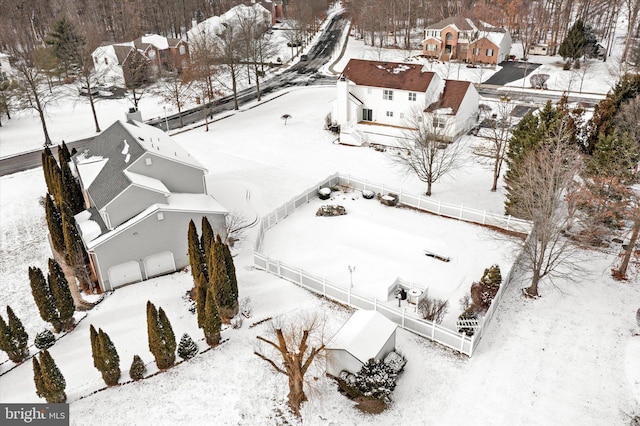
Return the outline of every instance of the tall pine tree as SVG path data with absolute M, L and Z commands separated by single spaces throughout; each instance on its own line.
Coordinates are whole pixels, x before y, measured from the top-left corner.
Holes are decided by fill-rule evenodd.
M 28 343 L 28 335 L 20 319 L 15 314 L 11 307 L 7 305 L 8 327 L 12 342 L 11 345 L 11 352 L 8 352 L 9 358 L 13 361 L 17 363 L 23 362 L 29 354 Z
M 238 314 L 239 305 L 238 300 L 239 296 L 237 278 L 236 271 L 232 255 L 228 244 L 222 242 L 220 235 L 218 233 L 217 238 L 218 245 L 219 243 L 223 249 L 224 260 L 225 266 L 229 280 L 230 289 L 232 296 L 234 300 L 234 316 Z
M 67 162 L 63 162 L 60 167 L 62 179 L 62 195 L 65 203 L 74 215 L 84 210 L 84 201 L 81 188 L 77 180 L 73 175 Z
M 47 193 L 45 200 L 45 209 L 47 224 L 53 247 L 59 254 L 66 254 L 66 249 L 62 224 L 62 216 L 59 210 L 54 203 L 49 193 Z
M 199 279 L 202 284 L 196 286 L 195 290 L 196 294 L 196 304 L 197 322 L 199 328 L 203 328 L 206 315 L 206 303 L 207 291 L 209 287 L 208 281 L 205 280 L 204 273 L 201 273 Z
M 91 283 L 86 261 L 87 257 L 86 252 L 77 228 L 75 219 L 69 207 L 65 205 L 61 209 L 63 230 L 68 264 L 73 268 L 75 276 L 78 280 L 82 289 L 88 291 L 91 287 Z
M 49 38 L 45 40 L 48 45 L 52 46 L 54 54 L 58 61 L 66 77 L 73 66 L 80 64 L 80 60 L 81 50 L 85 43 L 84 38 L 79 34 L 70 20 L 63 16 L 62 18 L 54 23 L 52 32 L 48 34 Z
M 74 320 L 73 315 L 75 311 L 75 306 L 73 298 L 70 291 L 69 284 L 60 265 L 53 259 L 49 259 L 48 263 L 49 269 L 48 279 L 53 299 L 57 309 L 62 330 L 71 330 L 74 326 Z
M 192 275 L 196 286 L 203 284 L 200 280 L 200 277 L 202 273 L 206 278 L 206 263 L 203 250 L 200 241 L 195 224 L 192 219 L 189 224 L 188 233 L 188 250 L 190 261 Z
M 92 353 L 94 367 L 100 371 L 104 369 L 100 352 L 100 347 L 98 341 L 98 333 L 95 329 L 91 323 L 90 328 L 90 338 Z
M 49 353 L 46 349 L 41 351 L 39 361 L 41 373 L 42 381 L 44 385 L 44 396 L 48 403 L 62 403 L 66 402 L 66 395 L 65 391 L 66 385 L 66 381 Z
M 42 272 L 39 268 L 29 267 L 29 276 L 31 288 L 34 299 L 39 311 L 40 315 L 43 320 L 52 324 L 56 333 L 60 331 L 60 321 L 59 316 L 49 285 Z
M 175 335 L 169 320 L 164 310 L 160 307 L 158 310 L 158 318 L 159 322 L 162 332 L 162 337 L 165 348 L 165 365 L 171 366 L 175 363 L 176 351 L 177 345 Z
M 98 332 L 97 340 L 101 361 L 102 367 L 101 371 L 103 379 L 108 386 L 112 386 L 117 385 L 121 374 L 119 363 L 119 357 L 115 346 L 107 334 L 101 329 Z
M 156 308 L 149 300 L 147 303 L 147 323 L 149 348 L 155 359 L 157 365 L 159 369 L 166 369 L 172 366 L 175 361 L 175 351 L 176 347 L 175 336 L 164 311 L 160 308 L 160 313 Z
M 221 320 L 218 311 L 213 291 L 210 287 L 206 293 L 206 315 L 203 329 L 206 342 L 211 346 L 215 346 L 220 342 L 221 324 Z
M 34 376 L 34 380 L 36 389 L 36 393 L 38 397 L 44 398 L 47 392 L 42 374 L 41 364 L 38 361 L 36 355 L 32 359 L 32 363 Z
M 237 301 L 234 297 L 230 280 L 226 268 L 223 245 L 214 238 L 210 251 L 209 262 L 208 260 L 210 286 L 214 293 L 215 298 L 219 313 L 223 321 L 227 322 L 235 315 L 237 308 Z

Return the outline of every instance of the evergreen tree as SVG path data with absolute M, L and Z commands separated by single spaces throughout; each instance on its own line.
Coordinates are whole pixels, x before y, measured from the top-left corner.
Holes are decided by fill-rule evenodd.
M 49 259 L 48 263 L 49 267 L 49 271 L 48 280 L 51 291 L 58 313 L 61 326 L 63 330 L 69 330 L 73 328 L 74 324 L 74 320 L 73 315 L 75 311 L 75 306 L 73 298 L 70 291 L 68 282 L 59 264 L 53 259 Z
M 81 50 L 86 41 L 82 37 L 76 30 L 73 24 L 65 17 L 63 17 L 53 24 L 53 29 L 46 41 L 47 45 L 53 46 L 53 53 L 58 60 L 66 77 L 72 67 L 80 63 Z
M 158 318 L 160 326 L 162 333 L 162 341 L 163 339 L 165 357 L 164 364 L 168 366 L 164 368 L 167 368 L 175 363 L 176 351 L 177 346 L 176 341 L 175 335 L 169 320 L 161 306 L 158 310 Z
M 56 340 L 54 335 L 48 330 L 44 330 L 36 335 L 34 340 L 34 344 L 37 349 L 47 349 L 54 345 Z
M 104 368 L 102 361 L 102 357 L 100 351 L 100 346 L 98 340 L 98 333 L 95 329 L 91 323 L 90 328 L 90 338 L 92 353 L 93 363 L 94 367 L 100 371 L 102 371 Z
M 66 393 L 65 395 L 66 382 L 62 374 L 55 363 L 53 359 L 46 349 L 41 351 L 39 360 L 45 392 L 44 396 L 48 403 L 62 403 L 66 402 Z
M 626 101 L 636 97 L 640 91 L 640 74 L 625 74 L 616 85 L 613 90 L 608 93 L 605 99 L 596 104 L 592 117 L 588 124 L 588 132 L 586 144 L 584 148 L 587 154 L 592 154 L 601 134 L 607 135 L 611 133 L 615 126 L 615 117 L 620 109 L 621 105 Z
M 74 275 L 78 280 L 82 289 L 86 291 L 90 289 L 91 285 L 89 274 L 86 263 L 87 255 L 79 233 L 77 228 L 75 219 L 69 207 L 64 204 L 61 209 L 63 230 L 68 263 L 74 270 Z
M 101 371 L 103 379 L 108 386 L 117 385 L 121 374 L 119 363 L 119 357 L 115 346 L 107 334 L 100 329 L 98 332 L 97 341 L 98 344 L 102 367 Z
M 150 352 L 152 353 L 158 366 L 162 363 L 162 355 L 163 347 L 158 322 L 158 314 L 155 306 L 148 300 L 146 309 L 147 317 L 148 343 Z
M 500 270 L 499 265 L 495 264 L 490 267 L 485 269 L 483 275 L 480 280 L 480 282 L 488 286 L 493 286 L 498 287 L 502 282 L 502 278 Z
M 626 184 L 632 184 L 637 178 L 634 168 L 640 159 L 640 146 L 637 141 L 630 139 L 626 134 L 621 136 L 614 132 L 609 134 L 600 134 L 592 155 L 586 160 L 586 171 L 589 176 L 618 178 L 617 179 Z
M 8 324 L 8 328 L 10 332 L 12 340 L 13 354 L 9 353 L 9 356 L 12 361 L 19 363 L 23 361 L 29 355 L 28 342 L 29 337 L 20 319 L 15 314 L 10 306 L 7 306 Z
M 64 234 L 62 224 L 62 217 L 59 210 L 55 205 L 49 193 L 47 193 L 45 200 L 45 208 L 47 224 L 53 247 L 58 253 L 64 254 L 66 250 L 64 239 Z
M 34 380 L 36 388 L 36 392 L 37 396 L 43 398 L 46 396 L 47 392 L 43 378 L 41 366 L 36 357 L 34 356 L 32 359 L 32 363 L 34 376 Z
M 0 318 L 0 349 L 8 354 L 9 358 L 13 361 L 12 356 L 15 350 L 15 346 L 13 337 L 11 333 L 11 330 L 5 322 L 1 315 Z
M 138 355 L 134 355 L 132 363 L 130 367 L 129 374 L 132 380 L 136 381 L 142 379 L 146 370 L 145 364 L 142 360 Z
M 562 42 L 557 53 L 565 59 L 569 59 L 571 61 L 575 61 L 584 56 L 590 57 L 595 53 L 597 41 L 592 28 L 585 25 L 583 21 L 578 19 L 569 30 L 565 38 Z
M 65 142 L 63 141 L 61 145 L 58 148 L 58 158 L 60 163 L 64 162 L 69 163 L 71 160 L 71 154 Z
M 203 250 L 205 258 L 205 262 L 207 265 L 207 273 L 211 273 L 208 271 L 212 268 L 208 263 L 210 256 L 210 250 L 214 241 L 214 233 L 210 224 L 206 216 L 202 216 L 202 226 L 201 246 Z
M 215 346 L 220 342 L 221 324 L 221 320 L 218 311 L 213 290 L 209 288 L 206 294 L 206 315 L 203 329 L 206 342 L 211 346 Z
M 52 324 L 56 333 L 60 331 L 60 321 L 56 306 L 47 281 L 46 281 L 42 272 L 39 268 L 29 267 L 29 276 L 31 288 L 34 299 L 39 311 L 40 315 L 43 320 Z
M 201 272 L 200 276 L 200 280 L 203 284 L 196 286 L 195 290 L 196 292 L 196 304 L 197 322 L 199 328 L 203 328 L 206 316 L 206 304 L 207 290 L 209 287 L 208 282 L 206 282 L 204 277 L 204 273 Z
M 192 358 L 198 353 L 198 346 L 188 334 L 184 333 L 180 341 L 178 348 L 178 355 L 185 360 Z
M 188 251 L 190 259 L 191 271 L 194 281 L 196 287 L 201 286 L 208 286 L 206 259 L 205 261 L 204 252 L 201 245 L 194 222 L 191 220 L 189 224 L 188 239 Z
M 65 203 L 74 215 L 84 210 L 84 201 L 81 188 L 77 180 L 73 175 L 67 162 L 63 162 L 60 167 L 62 179 L 62 195 Z
M 62 182 L 62 173 L 55 158 L 48 147 L 42 152 L 42 162 L 44 175 L 47 186 L 48 192 L 53 198 L 58 208 L 60 208 L 64 201 L 63 199 Z
M 225 266 L 227 273 L 229 281 L 231 296 L 234 300 L 233 308 L 234 316 L 237 315 L 239 306 L 238 299 L 239 296 L 238 291 L 238 287 L 236 271 L 232 255 L 228 244 L 223 243 L 219 234 L 217 236 L 217 241 L 221 246 L 223 250 L 224 260 Z
M 208 260 L 210 286 L 213 289 L 216 302 L 221 318 L 227 321 L 234 317 L 237 312 L 238 305 L 237 294 L 234 294 L 231 282 L 226 267 L 223 244 L 216 239 L 213 242 L 210 252 L 209 262 Z

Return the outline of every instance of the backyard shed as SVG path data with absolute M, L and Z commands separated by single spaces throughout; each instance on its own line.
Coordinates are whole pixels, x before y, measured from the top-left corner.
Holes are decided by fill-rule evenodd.
M 341 327 L 326 347 L 326 373 L 337 378 L 343 369 L 355 375 L 367 361 L 372 358 L 379 360 L 383 359 L 391 351 L 395 349 L 395 342 L 397 325 L 378 312 L 367 310 L 359 310 L 354 313 Z

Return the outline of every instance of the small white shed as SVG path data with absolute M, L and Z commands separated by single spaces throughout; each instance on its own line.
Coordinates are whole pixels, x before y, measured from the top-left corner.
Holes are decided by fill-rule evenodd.
M 354 374 L 358 372 L 365 363 L 372 358 L 379 360 L 383 359 L 390 352 L 395 349 L 395 341 L 397 325 L 378 312 L 366 310 L 359 310 L 354 313 L 343 325 L 325 348 L 326 354 L 326 373 L 333 376 L 338 377 L 340 372 L 344 370 Z

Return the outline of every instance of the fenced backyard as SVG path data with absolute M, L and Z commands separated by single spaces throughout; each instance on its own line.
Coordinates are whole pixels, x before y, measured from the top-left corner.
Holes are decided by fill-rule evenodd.
M 510 282 L 513 266 L 503 273 L 503 282 L 489 309 L 479 322 L 473 337 L 421 318 L 414 314 L 411 309 L 395 307 L 383 300 L 356 293 L 350 288 L 345 288 L 329 281 L 325 278 L 310 273 L 301 268 L 270 258 L 262 253 L 265 232 L 316 197 L 320 188 L 343 185 L 358 191 L 367 190 L 382 194 L 392 193 L 397 195 L 400 203 L 420 210 L 463 221 L 485 225 L 522 234 L 529 234 L 530 224 L 525 221 L 427 199 L 421 195 L 409 193 L 399 189 L 336 173 L 315 185 L 263 217 L 260 222 L 253 255 L 254 266 L 323 296 L 354 308 L 376 310 L 403 328 L 467 355 L 472 356 L 485 330 L 492 318 L 503 294 Z M 394 285 L 405 287 L 399 278 Z

